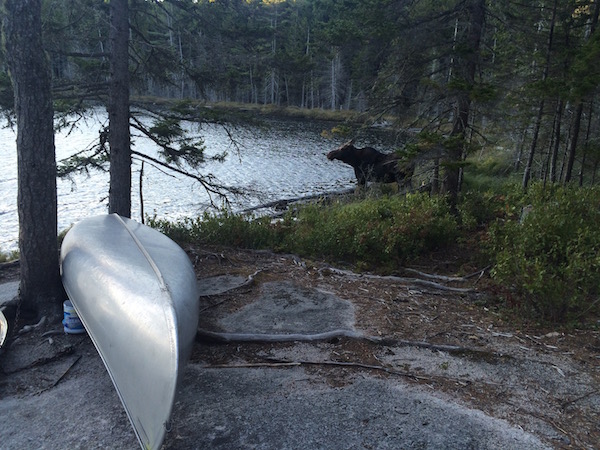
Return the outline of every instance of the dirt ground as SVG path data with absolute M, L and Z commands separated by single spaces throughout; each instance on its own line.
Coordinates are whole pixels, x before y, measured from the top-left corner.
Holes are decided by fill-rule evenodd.
M 238 309 L 257 284 L 275 280 L 286 280 L 299 286 L 316 287 L 351 301 L 356 309 L 356 328 L 368 336 L 386 338 L 379 342 L 341 337 L 320 345 L 332 346 L 340 365 L 313 364 L 310 369 L 326 375 L 332 385 L 343 384 L 349 372 L 368 371 L 383 377 L 397 377 L 447 395 L 466 405 L 507 421 L 538 436 L 547 444 L 555 448 L 600 448 L 600 331 L 571 329 L 567 331 L 531 326 L 495 311 L 493 297 L 487 282 L 488 274 L 477 273 L 477 268 L 466 267 L 450 255 L 420 262 L 411 268 L 422 273 L 400 270 L 397 277 L 362 276 L 321 262 L 304 260 L 295 256 L 264 252 L 223 249 L 204 250 L 188 249 L 199 276 L 238 275 L 254 281 L 250 285 L 219 295 L 203 298 L 200 328 L 210 328 L 214 322 L 211 315 L 222 308 Z M 276 348 L 290 344 L 232 344 L 216 346 L 198 346 L 191 359 L 216 364 L 225 364 L 238 361 L 264 363 L 265 345 Z M 477 274 L 460 280 L 445 279 L 458 269 L 463 273 Z M 427 284 L 428 281 L 469 292 L 455 292 Z M 425 278 L 424 273 L 440 275 L 437 279 Z
M 487 274 L 442 257 L 417 262 L 410 268 L 419 272 L 401 270 L 394 276 L 366 276 L 321 262 L 302 259 L 296 256 L 225 248 L 186 248 L 200 279 L 223 280 L 222 289 L 209 292 L 201 297 L 200 331 L 227 332 L 219 327 L 218 318 L 239 310 L 249 303 L 265 285 L 271 282 L 286 282 L 300 289 L 311 289 L 332 294 L 353 304 L 355 320 L 354 328 L 362 336 L 335 336 L 315 342 L 241 342 L 217 343 L 200 334 L 190 362 L 190 366 L 215 367 L 276 367 L 292 363 L 325 380 L 332 387 L 348 386 L 360 373 L 379 378 L 400 380 L 495 418 L 503 419 L 517 428 L 537 436 L 545 445 L 554 448 L 600 449 L 600 332 L 592 330 L 537 328 L 499 313 L 493 306 L 493 295 L 486 283 Z M 24 395 L 33 389 L 47 389 L 14 376 L 2 379 L 0 375 L 0 391 L 9 396 Z M 68 352 L 62 362 L 58 376 L 51 382 L 57 385 L 78 361 Z M 14 280 L 18 275 L 18 267 L 7 267 L 0 271 L 0 282 Z M 176 436 L 166 440 L 165 448 L 184 448 Z M 476 274 L 463 278 L 452 276 L 459 272 Z M 295 349 L 301 348 L 298 358 L 293 357 Z M 235 281 L 227 287 L 226 280 Z M 55 355 L 49 363 L 58 361 Z

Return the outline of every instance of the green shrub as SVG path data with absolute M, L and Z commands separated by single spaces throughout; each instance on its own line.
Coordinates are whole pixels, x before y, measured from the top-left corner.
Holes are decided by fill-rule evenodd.
M 509 184 L 517 184 L 520 178 L 514 171 L 514 163 L 512 157 L 512 152 L 508 152 L 502 147 L 488 148 L 482 153 L 468 157 L 466 161 L 469 165 L 464 169 L 463 192 L 474 191 L 482 192 L 489 191 L 499 194 L 506 192 Z
M 156 229 L 180 244 L 186 243 L 194 241 L 193 230 L 195 221 L 191 219 L 187 218 L 182 219 L 175 222 L 171 222 L 164 219 L 157 219 L 155 215 L 154 217 L 146 217 L 146 224 L 151 227 Z
M 495 218 L 502 215 L 504 204 L 503 197 L 487 192 L 470 191 L 461 195 L 458 207 L 460 222 L 463 229 L 467 231 L 476 229 L 489 223 Z
M 405 197 L 397 196 L 370 199 L 348 204 L 339 204 L 326 207 L 311 206 L 301 209 L 296 220 L 288 219 L 282 227 L 287 228 L 282 241 L 282 246 L 288 251 L 324 258 L 349 261 L 369 265 L 386 265 L 401 262 L 422 252 L 445 245 L 457 236 L 456 221 L 452 216 L 444 199 L 436 197 L 432 198 L 423 194 L 410 194 Z
M 254 218 L 256 217 L 235 214 L 229 212 L 225 212 L 215 215 L 205 214 L 202 219 L 195 221 L 194 236 L 199 243 L 221 244 L 231 246 L 247 248 L 259 248 L 272 247 L 277 241 L 275 231 L 271 225 L 271 219 L 268 217 Z
M 457 236 L 456 219 L 450 214 L 448 204 L 440 197 L 430 197 L 423 194 L 369 198 L 357 202 L 324 206 L 315 204 L 302 207 L 298 211 L 289 213 L 280 221 L 272 221 L 269 217 L 258 218 L 248 217 L 225 212 L 213 215 L 207 214 L 197 219 L 184 219 L 174 223 L 155 219 L 148 219 L 148 224 L 181 243 L 192 242 L 199 244 L 216 244 L 250 248 L 270 248 L 278 251 L 291 252 L 304 256 L 354 263 L 363 267 L 376 267 L 397 264 L 426 251 L 444 246 Z
M 266 217 L 262 218 L 256 218 L 234 214 L 226 211 L 216 214 L 205 213 L 202 217 L 196 219 L 184 218 L 174 223 L 164 220 L 148 219 L 149 226 L 157 229 L 179 243 L 192 242 L 200 244 L 216 244 L 247 248 L 259 248 L 270 247 L 277 241 L 276 232 L 270 223 L 271 219 Z
M 3 263 L 13 261 L 19 259 L 19 253 L 18 249 L 13 251 L 6 252 L 4 251 L 0 251 L 0 263 Z
M 577 318 L 595 306 L 600 286 L 600 200 L 600 189 L 556 188 L 552 191 L 545 191 L 541 185 L 532 186 L 526 199 L 530 202 L 529 212 L 520 220 L 510 220 L 496 223 L 490 230 L 491 249 L 495 258 L 495 263 L 492 274 L 496 280 L 514 289 L 523 309 L 544 320 L 561 321 Z

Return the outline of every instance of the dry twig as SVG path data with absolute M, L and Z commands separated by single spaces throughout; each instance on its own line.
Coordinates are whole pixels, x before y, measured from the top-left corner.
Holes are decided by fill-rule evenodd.
M 326 270 L 334 274 L 355 278 L 361 278 L 381 280 L 407 284 L 412 285 L 419 285 L 432 288 L 439 290 L 460 293 L 466 293 L 473 292 L 473 289 L 467 288 L 457 288 L 443 285 L 432 281 L 419 279 L 420 278 L 410 278 L 394 276 L 383 276 L 368 274 L 359 274 L 345 270 L 328 267 L 325 269 L 320 269 L 321 274 L 325 270 Z

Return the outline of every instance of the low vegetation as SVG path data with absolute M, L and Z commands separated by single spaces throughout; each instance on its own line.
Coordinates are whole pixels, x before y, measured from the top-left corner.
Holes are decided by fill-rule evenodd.
M 507 217 L 493 222 L 489 229 L 490 244 L 489 250 L 494 262 L 492 274 L 495 280 L 510 290 L 512 303 L 530 314 L 543 320 L 558 321 L 572 320 L 583 321 L 589 313 L 598 311 L 600 283 L 600 202 L 600 190 L 596 188 L 563 188 L 545 189 L 538 184 L 520 201 L 525 206 L 520 217 Z
M 9 262 L 16 260 L 19 256 L 18 251 L 11 251 L 7 252 L 1 251 L 0 254 L 0 263 L 4 263 Z
M 173 223 L 152 219 L 149 223 L 178 241 L 206 245 L 216 244 L 294 253 L 307 258 L 325 259 L 334 263 L 350 263 L 358 269 L 389 273 L 431 252 L 448 251 L 470 259 L 479 258 L 476 264 L 491 264 L 492 292 L 499 294 L 505 306 L 532 320 L 557 323 L 598 323 L 590 320 L 599 313 L 600 261 L 600 188 L 586 188 L 533 186 L 525 195 L 516 184 L 505 184 L 501 191 L 471 191 L 462 195 L 457 214 L 453 214 L 444 198 L 423 194 L 368 196 L 352 201 L 322 202 L 301 207 L 278 220 L 242 216 L 225 212 Z

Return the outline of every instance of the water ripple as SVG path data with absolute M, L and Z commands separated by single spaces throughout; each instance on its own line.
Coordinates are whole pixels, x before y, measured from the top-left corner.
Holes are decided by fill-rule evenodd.
M 200 175 L 212 174 L 219 183 L 247 190 L 251 195 L 230 199 L 234 210 L 241 210 L 274 200 L 321 193 L 350 187 L 355 183 L 352 168 L 341 163 L 327 161 L 325 153 L 340 143 L 322 137 L 321 132 L 327 125 L 294 121 L 272 121 L 267 128 L 249 127 L 237 127 L 232 131 L 240 145 L 239 151 L 233 148 L 225 128 L 215 125 L 203 125 L 201 133 L 205 141 L 207 157 L 228 151 L 228 156 L 224 162 L 207 161 L 200 169 Z M 180 175 L 171 176 L 149 164 L 144 164 L 143 193 L 145 214 L 171 220 L 198 216 L 211 206 L 211 198 L 198 182 Z M 89 175 L 78 175 L 71 180 L 57 180 L 59 232 L 86 216 L 106 213 L 109 174 L 93 172 Z M 17 248 L 18 226 L 16 198 L 17 194 L 16 132 L 3 127 L 0 131 L 0 166 L 4 168 L 0 201 L 0 224 L 2 231 L 0 250 L 7 251 Z M 57 159 L 64 158 L 87 147 L 97 139 L 99 128 L 106 123 L 105 113 L 99 112 L 96 118 L 88 121 L 69 133 L 57 133 L 55 140 Z M 140 220 L 139 181 L 140 162 L 135 160 L 132 169 L 132 218 Z M 157 148 L 151 143 L 138 137 L 134 141 L 135 149 L 155 157 Z

